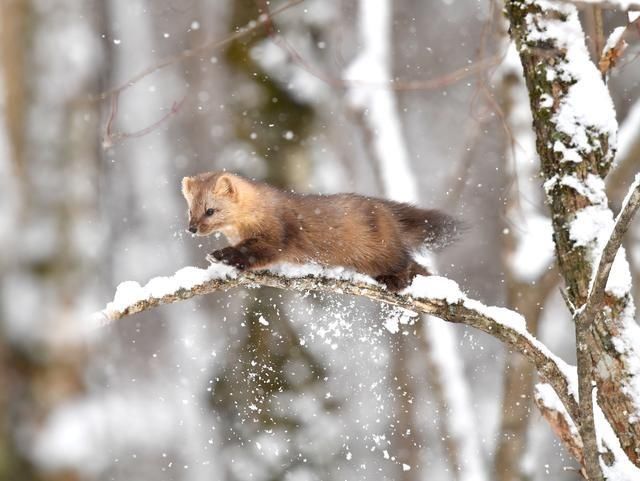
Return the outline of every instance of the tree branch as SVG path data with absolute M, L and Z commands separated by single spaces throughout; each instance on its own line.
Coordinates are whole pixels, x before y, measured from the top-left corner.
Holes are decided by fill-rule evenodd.
M 597 435 L 595 427 L 593 400 L 593 366 L 591 356 L 591 328 L 595 319 L 604 308 L 604 300 L 605 290 L 613 264 L 622 242 L 623 238 L 635 213 L 640 205 L 640 175 L 637 175 L 626 197 L 621 210 L 617 217 L 611 234 L 604 248 L 585 304 L 576 310 L 575 317 L 579 391 L 580 423 L 579 430 L 584 446 L 584 456 L 585 466 L 590 480 L 604 479 L 600 470 L 590 465 L 590 453 L 594 454 L 592 461 L 597 463 Z
M 128 88 L 134 85 L 149 75 L 168 66 L 185 59 L 193 57 L 206 50 L 224 47 L 234 41 L 244 37 L 268 24 L 272 20 L 269 18 L 275 16 L 303 2 L 305 0 L 291 0 L 270 12 L 270 17 L 262 14 L 258 19 L 254 20 L 244 27 L 238 29 L 231 35 L 225 38 L 212 40 L 206 42 L 196 47 L 165 58 L 153 65 L 145 69 L 125 82 L 118 86 L 103 92 L 96 96 L 95 99 L 102 100 L 119 93 Z
M 295 275 L 284 276 L 271 271 L 239 272 L 233 268 L 219 264 L 214 264 L 205 270 L 187 266 L 171 277 L 162 277 L 153 279 L 143 287 L 132 281 L 124 282 L 118 287 L 114 300 L 91 318 L 97 323 L 106 323 L 165 304 L 173 303 L 218 291 L 225 291 L 232 288 L 265 286 L 295 291 L 307 292 L 311 290 L 365 297 L 375 301 L 402 307 L 417 313 L 430 314 L 449 322 L 464 324 L 480 330 L 500 340 L 519 352 L 535 365 L 540 376 L 553 387 L 572 417 L 577 416 L 578 410 L 574 388 L 569 381 L 572 368 L 554 355 L 541 343 L 526 330 L 524 318 L 520 314 L 504 308 L 488 306 L 467 297 L 452 280 L 440 277 L 418 277 L 402 295 L 390 292 L 365 276 L 339 273 L 335 269 L 324 270 L 310 266 L 296 267 Z
M 542 415 L 547 421 L 558 438 L 562 440 L 564 444 L 572 455 L 579 463 L 582 467 L 581 472 L 584 478 L 588 479 L 584 470 L 584 448 L 582 440 L 575 424 L 561 405 L 553 402 L 554 396 L 548 390 L 552 388 L 547 384 L 536 384 L 534 394 L 534 400 Z
M 640 174 L 637 174 L 633 183 L 630 187 L 623 203 L 623 205 L 617 217 L 611 234 L 601 256 L 596 273 L 594 277 L 584 311 L 589 313 L 591 319 L 595 311 L 600 308 L 604 297 L 605 289 L 615 259 L 623 240 L 624 235 L 628 229 L 631 222 L 640 205 Z

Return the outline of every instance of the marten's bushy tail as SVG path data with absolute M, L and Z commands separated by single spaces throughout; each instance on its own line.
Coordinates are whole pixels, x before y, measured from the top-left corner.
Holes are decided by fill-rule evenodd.
M 396 219 L 400 222 L 403 231 L 406 236 L 407 244 L 417 250 L 424 248 L 434 251 L 441 249 L 450 245 L 459 239 L 464 229 L 464 225 L 449 215 L 441 211 L 432 209 L 423 209 L 407 204 L 392 202 L 389 205 L 392 210 Z

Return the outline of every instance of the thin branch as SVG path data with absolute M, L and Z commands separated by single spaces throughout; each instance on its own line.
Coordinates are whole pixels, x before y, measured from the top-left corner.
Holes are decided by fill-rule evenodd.
M 131 133 L 123 132 L 112 132 L 112 124 L 117 112 L 119 94 L 114 94 L 112 104 L 112 109 L 103 138 L 102 144 L 105 149 L 109 148 L 119 142 L 129 138 L 137 138 L 145 136 L 153 131 L 178 112 L 186 99 L 186 96 L 178 102 L 174 102 L 170 110 L 159 119 L 154 122 L 150 125 L 140 130 Z
M 535 386 L 534 399 L 536 404 L 543 417 L 545 418 L 556 435 L 560 439 L 571 454 L 577 460 L 581 467 L 580 471 L 584 478 L 588 479 L 584 470 L 584 448 L 582 440 L 575 424 L 564 409 L 550 401 L 547 390 L 552 388 L 546 384 L 538 384 Z
M 620 27 L 614 30 L 604 46 L 602 51 L 597 54 L 599 57 L 598 66 L 602 74 L 605 75 L 618 64 L 620 59 L 623 55 L 628 45 L 626 40 L 634 27 L 640 27 L 640 17 L 632 21 L 628 22 L 624 27 Z M 611 42 L 617 37 L 615 43 Z
M 603 22 L 602 9 L 599 5 L 595 5 L 591 7 L 593 19 L 593 35 L 594 33 L 593 43 L 595 54 L 594 56 L 597 60 L 602 55 L 604 48 L 604 31 Z
M 603 299 L 605 289 L 615 257 L 621 245 L 624 236 L 637 210 L 640 206 L 640 174 L 638 174 L 629 189 L 620 212 L 617 217 L 610 237 L 602 253 L 586 304 L 585 312 L 588 311 L 592 315 L 595 310 L 599 309 Z
M 250 22 L 244 27 L 238 29 L 235 33 L 220 40 L 214 40 L 208 41 L 194 48 L 186 50 L 174 55 L 164 58 L 157 63 L 145 69 L 122 84 L 99 94 L 95 99 L 103 100 L 134 85 L 149 75 L 168 66 L 188 58 L 194 57 L 204 51 L 223 47 L 261 28 L 270 21 L 269 17 L 262 14 L 259 18 Z M 271 12 L 269 16 L 273 17 L 303 2 L 305 0 L 291 0 Z
M 238 287 L 252 287 L 265 286 L 301 292 L 316 291 L 354 295 L 397 306 L 419 313 L 434 315 L 448 322 L 464 324 L 480 330 L 500 340 L 519 352 L 536 366 L 538 372 L 554 389 L 572 417 L 577 420 L 578 406 L 568 378 L 570 367 L 552 353 L 526 330 L 524 319 L 517 313 L 504 308 L 488 307 L 477 301 L 468 298 L 453 281 L 438 277 L 422 278 L 426 283 L 433 283 L 435 296 L 431 297 L 416 297 L 391 293 L 378 284 L 361 281 L 354 281 L 331 277 L 324 271 L 321 276 L 307 274 L 300 277 L 286 277 L 265 271 L 240 273 L 232 268 L 221 274 L 218 265 L 214 265 L 208 270 L 187 267 L 171 278 L 152 279 L 144 288 L 136 283 L 127 283 L 116 292 L 116 299 L 103 310 L 95 314 L 92 319 L 99 323 L 112 321 L 162 305 L 173 303 L 199 296 Z M 195 273 L 189 278 L 198 277 L 198 281 L 179 282 L 185 269 Z M 442 285 L 448 286 L 445 300 L 439 297 L 442 293 Z
M 591 359 L 590 331 L 593 319 L 579 314 L 575 321 L 576 349 L 579 397 L 579 414 L 578 418 L 580 436 L 583 442 L 583 464 L 589 481 L 604 481 L 604 476 L 600 462 L 594 416 L 593 395 L 594 379 L 592 357 Z

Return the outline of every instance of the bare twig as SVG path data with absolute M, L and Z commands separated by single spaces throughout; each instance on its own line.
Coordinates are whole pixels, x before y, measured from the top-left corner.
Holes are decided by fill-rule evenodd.
M 261 15 L 258 19 L 252 21 L 244 27 L 240 28 L 234 33 L 222 39 L 208 41 L 192 49 L 185 50 L 177 54 L 164 58 L 157 63 L 145 69 L 122 84 L 99 94 L 95 99 L 105 99 L 134 85 L 149 75 L 168 66 L 188 58 L 194 57 L 204 51 L 223 47 L 261 28 L 270 21 L 269 17 L 265 15 Z M 305 0 L 291 0 L 271 12 L 269 16 L 273 17 L 303 2 Z
M 182 100 L 173 103 L 169 111 L 159 119 L 150 125 L 140 130 L 131 133 L 121 132 L 112 132 L 112 125 L 117 114 L 119 93 L 117 93 L 112 96 L 112 108 L 103 138 L 102 144 L 105 149 L 109 148 L 119 142 L 129 138 L 137 138 L 142 137 L 152 132 L 173 115 L 179 111 L 183 104 L 186 98 L 186 95 Z
M 602 56 L 604 45 L 604 31 L 603 22 L 602 9 L 599 5 L 595 5 L 591 7 L 591 12 L 593 19 L 593 45 L 595 53 L 594 57 L 598 59 L 601 54 Z

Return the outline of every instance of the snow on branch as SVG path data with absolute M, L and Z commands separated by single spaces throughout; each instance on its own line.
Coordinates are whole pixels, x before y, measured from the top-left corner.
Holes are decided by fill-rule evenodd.
M 584 445 L 577 426 L 552 387 L 545 383 L 540 383 L 535 386 L 534 400 L 541 413 L 551 427 L 554 432 L 562 441 L 571 454 L 579 463 L 581 467 L 580 472 L 586 480 L 585 457 Z M 640 479 L 640 469 L 633 464 L 625 454 L 617 437 L 610 424 L 606 419 L 600 407 L 594 402 L 594 416 L 597 427 L 598 438 L 597 442 L 599 451 L 606 462 L 602 465 L 606 479 L 612 481 L 635 481 Z
M 550 385 L 544 383 L 540 383 L 535 386 L 534 399 L 539 410 L 557 436 L 562 441 L 574 458 L 578 461 L 581 466 L 584 466 L 584 446 L 577 427 L 558 398 Z M 586 473 L 583 468 L 582 472 L 585 479 L 587 479 Z
M 487 306 L 463 293 L 454 281 L 442 277 L 432 276 L 428 277 L 418 276 L 410 287 L 398 294 L 388 291 L 369 277 L 339 268 L 324 269 L 318 266 L 295 266 L 285 265 L 266 271 L 241 272 L 231 267 L 220 264 L 213 264 L 207 269 L 184 267 L 173 276 L 152 278 L 144 287 L 133 281 L 122 282 L 118 287 L 113 301 L 91 317 L 94 322 L 103 324 L 165 304 L 174 303 L 197 296 L 238 287 L 252 288 L 262 286 L 305 292 L 312 290 L 365 297 L 380 302 L 401 307 L 415 312 L 433 315 L 449 322 L 464 324 L 480 330 L 500 340 L 519 352 L 535 365 L 540 376 L 553 387 L 572 417 L 577 418 L 576 385 L 569 381 L 574 369 L 550 352 L 548 348 L 527 331 L 524 318 L 519 314 L 506 308 Z
M 612 268 L 622 243 L 623 237 L 627 230 L 640 204 L 640 174 L 637 174 L 633 183 L 630 187 L 616 220 L 610 236 L 602 252 L 596 273 L 592 282 L 589 296 L 586 305 L 586 310 L 598 309 L 602 301 Z

